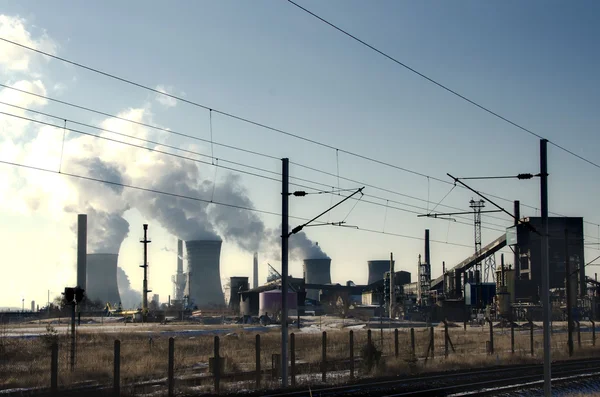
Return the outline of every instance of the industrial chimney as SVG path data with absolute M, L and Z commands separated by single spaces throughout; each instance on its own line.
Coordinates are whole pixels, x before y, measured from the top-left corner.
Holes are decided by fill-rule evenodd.
M 368 285 L 372 284 L 383 279 L 384 277 L 384 273 L 390 271 L 390 260 L 372 260 L 368 262 Z
M 86 265 L 87 243 L 87 214 L 79 214 L 78 217 L 77 248 L 77 286 L 85 290 L 86 290 Z
M 188 268 L 188 280 L 186 288 L 186 293 L 189 298 L 190 304 L 199 308 L 224 307 L 225 303 L 220 275 L 220 253 L 222 241 L 218 240 L 191 240 L 185 242 L 187 254 Z
M 324 258 L 320 259 L 305 259 L 303 266 L 305 284 L 319 284 L 317 285 L 331 284 L 330 268 L 331 264 L 331 258 Z M 307 289 L 306 299 L 319 300 L 319 289 Z M 389 267 L 389 260 L 388 265 Z
M 253 287 L 254 289 L 258 287 L 258 253 L 256 252 L 254 253 L 253 262 Z
M 118 254 L 95 253 L 86 255 L 87 264 L 86 295 L 89 300 L 95 301 L 99 300 L 104 304 L 106 303 L 117 304 L 121 302 L 117 281 L 117 274 Z

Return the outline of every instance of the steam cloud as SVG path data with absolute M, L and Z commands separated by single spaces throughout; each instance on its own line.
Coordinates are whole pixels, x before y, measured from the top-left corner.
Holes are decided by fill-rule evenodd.
M 135 309 L 141 306 L 142 298 L 141 292 L 132 289 L 129 279 L 125 271 L 121 267 L 117 267 L 117 281 L 122 307 L 125 309 Z

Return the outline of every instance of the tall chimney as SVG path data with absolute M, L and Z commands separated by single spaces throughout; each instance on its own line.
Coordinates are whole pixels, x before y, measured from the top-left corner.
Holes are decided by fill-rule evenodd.
M 426 229 L 425 232 L 425 263 L 428 265 L 430 265 L 430 244 L 429 233 L 429 229 Z
M 86 279 L 87 257 L 87 214 L 79 214 L 78 217 L 77 250 L 77 286 L 85 290 L 86 288 Z
M 257 288 L 258 286 L 258 253 L 256 252 L 254 253 L 253 262 L 253 288 Z

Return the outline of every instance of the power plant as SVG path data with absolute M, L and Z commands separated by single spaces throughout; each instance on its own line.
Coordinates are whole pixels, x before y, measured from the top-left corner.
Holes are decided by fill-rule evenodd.
M 96 253 L 92 254 L 87 254 L 87 266 L 86 295 L 88 300 L 95 301 L 100 301 L 104 303 L 118 304 L 121 301 L 117 282 L 117 274 L 118 254 L 102 253 Z
M 186 284 L 186 276 L 183 270 L 183 241 L 178 238 L 177 245 L 177 261 L 176 274 L 172 275 L 173 291 L 173 296 L 176 301 L 181 302 L 184 297 L 185 288 Z
M 220 256 L 222 240 L 192 240 L 185 242 L 186 252 L 187 252 L 188 274 L 185 294 L 188 298 L 190 306 L 200 308 L 217 308 L 225 306 L 225 302 L 221 283 L 220 268 Z
M 390 260 L 369 260 L 368 263 L 368 279 L 367 284 L 370 285 L 374 283 L 383 279 L 385 273 L 390 271 Z

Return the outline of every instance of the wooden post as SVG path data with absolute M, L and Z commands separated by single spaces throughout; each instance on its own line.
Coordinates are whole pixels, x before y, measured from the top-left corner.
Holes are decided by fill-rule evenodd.
M 577 327 L 577 332 L 578 348 L 581 348 L 581 334 L 580 325 L 580 321 L 576 321 Z
M 432 359 L 435 358 L 435 353 L 434 334 L 434 326 L 430 327 L 430 339 L 431 355 Z
M 596 340 L 595 323 L 593 320 L 590 320 L 592 325 L 592 345 L 595 346 Z
M 531 356 L 534 356 L 534 324 L 532 320 L 530 320 L 530 346 Z
M 394 333 L 395 341 L 395 357 L 398 358 L 399 356 L 399 332 L 397 328 L 396 328 Z
M 174 397 L 174 338 L 170 336 L 169 340 L 168 351 L 168 397 Z
M 514 323 L 511 319 L 511 353 L 514 354 L 515 352 L 515 342 L 514 327 Z
M 290 337 L 290 349 L 291 371 L 290 370 L 291 377 L 291 385 L 293 388 L 296 384 L 296 380 L 295 355 L 295 334 L 291 332 Z
M 58 346 L 57 342 L 53 342 L 51 348 L 51 392 L 53 396 L 57 396 L 58 380 Z
M 120 397 L 120 341 L 115 339 L 114 344 L 114 356 L 113 391 L 113 396 Z
M 349 335 L 349 340 L 350 360 L 350 379 L 354 381 L 354 369 L 355 365 L 354 356 L 354 343 L 353 332 L 354 331 L 350 330 Z
M 411 348 L 411 359 L 413 362 L 416 358 L 415 338 L 415 333 L 414 328 L 411 328 L 410 330 Z
M 449 353 L 449 341 L 448 328 L 448 324 L 446 320 L 443 321 L 444 325 L 444 331 L 445 349 L 445 358 L 447 358 Z
M 220 360 L 219 349 L 220 345 L 219 342 L 219 337 L 215 335 L 214 340 L 214 359 L 213 363 L 214 381 L 214 388 L 217 395 L 220 391 Z
M 261 379 L 261 351 L 260 336 L 261 335 L 257 334 L 255 340 L 256 361 L 255 365 L 256 373 L 256 389 L 260 389 Z
M 326 331 L 323 331 L 322 338 L 322 364 L 321 362 L 322 370 L 322 381 L 326 383 L 327 362 L 326 363 L 327 339 L 327 335 Z
M 372 343 L 372 334 L 370 328 L 367 332 L 367 344 L 369 347 L 369 349 Z
M 490 339 L 489 354 L 494 354 L 494 342 L 493 323 L 491 319 L 491 318 L 486 319 L 488 320 L 490 326 L 489 333 Z

